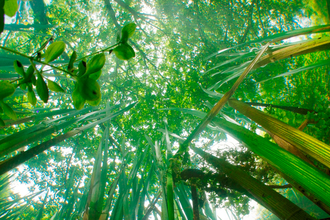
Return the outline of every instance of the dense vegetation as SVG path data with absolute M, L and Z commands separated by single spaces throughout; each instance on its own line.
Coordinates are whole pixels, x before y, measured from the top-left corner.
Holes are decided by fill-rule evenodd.
M 326 1 L 231 0 L 217 1 L 171 1 L 97 0 L 93 1 L 65 0 L 52 1 L 40 0 L 26 1 L 4 0 L 1 13 L 6 15 L 1 35 L 0 68 L 0 213 L 1 219 L 184 219 L 217 219 L 215 211 L 224 206 L 237 220 L 250 212 L 250 199 L 255 200 L 281 219 L 314 219 L 325 218 L 330 214 L 329 189 L 330 185 L 329 108 L 329 48 L 330 44 L 328 18 Z M 29 188 L 24 196 L 18 195 L 16 186 Z M 236 138 L 240 143 L 226 141 Z M 263 212 L 265 219 L 270 213 Z

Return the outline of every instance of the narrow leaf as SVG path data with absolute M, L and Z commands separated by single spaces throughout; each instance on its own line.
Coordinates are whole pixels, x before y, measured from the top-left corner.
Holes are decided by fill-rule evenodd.
M 5 122 L 0 118 L 0 126 L 5 126 Z
M 68 66 L 68 71 L 71 71 L 73 69 L 75 60 L 77 59 L 77 55 L 76 51 L 73 51 L 72 56 L 71 54 L 70 60 Z
M 36 74 L 38 75 L 37 84 L 36 83 L 37 92 L 41 100 L 46 103 L 48 102 L 49 94 L 48 88 L 45 82 L 40 73 Z
M 55 82 L 52 81 L 47 79 L 48 87 L 51 91 L 58 92 L 62 92 L 64 93 L 65 91 L 62 87 Z
M 282 122 L 264 113 L 241 102 L 237 100 L 232 99 L 229 101 L 229 105 L 237 110 L 241 113 L 250 118 L 257 123 L 269 131 L 283 139 L 289 143 L 295 146 L 307 154 L 311 156 L 328 167 L 330 167 L 330 146 L 305 133 Z
M 32 86 L 29 86 L 28 93 L 28 99 L 29 103 L 33 105 L 34 106 L 35 106 L 37 101 L 36 98 L 34 91 L 32 90 Z

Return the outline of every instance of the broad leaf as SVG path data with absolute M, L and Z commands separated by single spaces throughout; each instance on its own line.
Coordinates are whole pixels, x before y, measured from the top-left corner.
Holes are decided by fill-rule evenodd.
M 36 87 L 37 88 L 37 92 L 41 100 L 46 103 L 48 102 L 49 94 L 48 88 L 40 73 L 38 73 L 38 77 Z
M 136 24 L 134 23 L 130 23 L 126 25 L 125 25 L 122 30 L 122 36 L 121 41 L 122 43 L 126 43 L 130 37 L 134 34 L 136 28 Z
M 103 70 L 100 70 L 96 72 L 89 75 L 89 78 L 95 80 L 99 79 L 100 75 L 101 77 L 102 71 Z
M 32 82 L 35 86 L 36 84 L 36 80 L 34 74 L 34 69 L 32 65 L 30 65 L 27 70 L 26 73 L 26 82 Z
M 47 49 L 45 53 L 45 62 L 48 63 L 56 59 L 64 52 L 65 48 L 65 43 L 61 41 L 59 41 L 51 44 Z
M 115 53 L 116 57 L 122 60 L 127 60 L 133 57 L 135 57 L 135 53 L 133 49 L 130 45 L 126 44 L 122 44 L 118 46 L 112 51 Z
M 79 89 L 79 85 L 77 84 L 75 89 L 72 94 L 72 98 L 74 107 L 78 110 L 82 109 L 84 106 L 85 100 L 81 95 Z
M 33 92 L 32 87 L 33 86 L 29 87 L 28 95 L 28 99 L 29 103 L 33 105 L 34 106 L 35 106 L 37 101 L 36 98 L 34 91 Z
M 86 75 L 89 75 L 98 71 L 101 70 L 105 63 L 105 57 L 104 53 L 102 53 L 95 55 L 87 64 Z
M 48 87 L 51 91 L 58 92 L 65 92 L 65 90 L 59 85 L 57 83 L 47 79 Z
M 100 99 L 101 97 L 101 93 L 99 83 L 95 81 L 97 80 L 88 79 L 84 80 L 80 80 L 78 83 L 78 87 L 81 95 L 84 99 L 91 101 L 95 101 Z
M 18 9 L 18 7 L 17 0 L 2 0 L 5 1 L 4 10 L 4 12 L 7 16 L 12 17 L 15 15 Z
M 24 77 L 25 77 L 25 75 L 24 68 L 22 64 L 19 60 L 15 60 L 14 63 L 14 68 L 17 73 Z
M 98 106 L 99 105 L 101 101 L 101 96 L 99 99 L 94 101 L 86 100 L 87 103 L 92 106 Z
M 12 95 L 15 91 L 15 86 L 8 81 L 3 81 L 1 82 L 0 83 L 0 99 L 3 99 L 7 97 Z
M 17 120 L 17 118 L 16 114 L 10 106 L 3 102 L 3 100 L 1 100 L 0 103 L 1 108 L 2 108 L 4 113 L 10 118 L 14 120 Z

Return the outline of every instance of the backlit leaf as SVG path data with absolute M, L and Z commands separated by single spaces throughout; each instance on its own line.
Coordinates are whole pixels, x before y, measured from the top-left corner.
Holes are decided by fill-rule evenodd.
M 28 99 L 29 103 L 33 105 L 34 106 L 35 106 L 37 101 L 36 98 L 34 91 L 32 90 L 32 86 L 29 86 L 28 95 Z
M 87 79 L 85 80 L 77 82 L 80 84 L 79 87 L 80 93 L 83 98 L 90 101 L 95 101 L 100 99 L 101 97 L 101 93 L 99 83 L 95 81 L 97 80 Z
M 79 90 L 79 85 L 77 84 L 75 89 L 72 94 L 72 98 L 74 107 L 78 110 L 82 109 L 84 106 L 85 100 L 81 95 Z
M 14 68 L 17 73 L 20 74 L 20 75 L 25 77 L 25 75 L 24 68 L 22 64 L 19 60 L 15 60 L 14 63 Z
M 134 34 L 136 28 L 136 24 L 134 23 L 130 23 L 126 25 L 125 25 L 122 30 L 122 36 L 121 41 L 122 43 L 126 43 L 130 37 Z
M 12 95 L 15 91 L 15 86 L 8 81 L 3 81 L 1 82 L 0 83 L 0 99 L 3 99 L 7 97 Z
M 84 75 L 86 71 L 86 67 L 87 65 L 85 61 L 81 61 L 78 66 L 78 76 L 83 76 Z
M 58 92 L 65 92 L 65 90 L 59 85 L 57 83 L 47 79 L 48 87 L 51 91 Z
M 4 12 L 7 16 L 12 17 L 15 15 L 18 9 L 18 7 L 17 0 L 4 0 L 5 2 L 4 8 Z
M 101 70 L 105 63 L 105 57 L 104 53 L 102 53 L 95 55 L 87 64 L 86 75 L 89 75 L 98 71 Z
M 130 45 L 126 44 L 122 44 L 118 46 L 113 50 L 113 51 L 117 57 L 118 58 L 122 60 L 127 60 L 133 57 L 135 57 L 135 53 L 133 49 Z
M 14 120 L 17 120 L 17 118 L 16 114 L 10 106 L 3 102 L 3 100 L 1 100 L 0 103 L 1 108 L 2 108 L 4 113 L 10 118 Z
M 96 72 L 89 75 L 89 78 L 95 80 L 99 79 L 100 75 L 101 77 L 102 71 L 103 70 L 100 70 Z
M 75 60 L 77 59 L 77 56 L 76 51 L 73 51 L 72 56 L 71 54 L 70 60 L 68 66 L 68 70 L 71 71 L 73 69 Z
M 101 100 L 101 95 L 100 98 L 97 100 L 93 101 L 87 100 L 86 102 L 92 106 L 98 106 L 100 104 Z
M 48 88 L 40 73 L 38 73 L 37 83 L 36 84 L 37 92 L 41 100 L 46 103 L 48 102 L 49 94 Z
M 47 49 L 45 53 L 45 62 L 48 63 L 56 59 L 64 52 L 65 48 L 65 43 L 61 41 L 59 41 L 51 44 Z

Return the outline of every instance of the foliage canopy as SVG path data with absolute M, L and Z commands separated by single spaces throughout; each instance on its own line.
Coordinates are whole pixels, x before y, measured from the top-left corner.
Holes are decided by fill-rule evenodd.
M 255 0 L 197 1 L 71 0 L 45 1 L 41 0 L 27 1 L 5 0 L 0 5 L 1 57 L 0 64 L 0 219 L 147 219 L 153 215 L 155 219 L 217 219 L 216 213 L 217 207 L 224 207 L 239 219 L 250 212 L 249 200 L 253 199 L 282 219 L 314 219 L 325 218 L 330 214 L 329 191 L 330 183 L 329 110 L 329 25 L 307 27 L 302 21 L 318 11 L 325 4 L 315 2 L 307 4 L 301 1 Z M 310 210 L 281 196 L 299 193 L 314 203 Z M 25 197 L 5 190 L 15 185 L 29 185 Z M 273 189 L 289 187 L 284 193 Z M 240 142 L 225 142 L 233 137 Z

